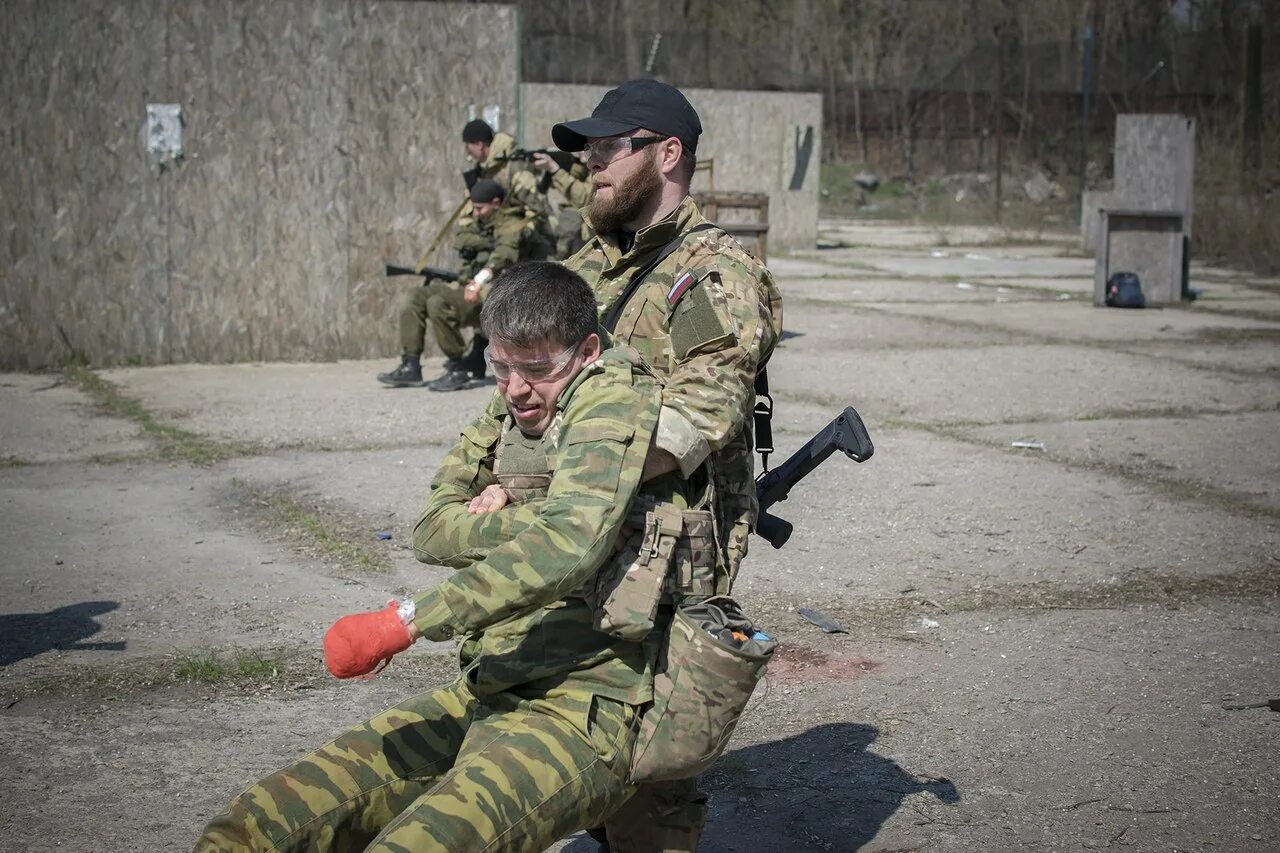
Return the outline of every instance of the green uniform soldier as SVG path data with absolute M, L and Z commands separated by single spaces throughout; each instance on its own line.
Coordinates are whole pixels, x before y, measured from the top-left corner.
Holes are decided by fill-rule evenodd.
M 718 552 L 717 593 L 728 592 L 743 558 L 756 513 L 751 433 L 755 380 L 781 333 L 781 299 L 769 271 L 726 233 L 707 221 L 687 194 L 696 164 L 696 147 L 702 128 L 696 112 L 678 89 L 655 80 L 634 80 L 607 93 L 589 118 L 558 124 L 551 131 L 558 149 L 586 152 L 594 188 L 585 215 L 594 233 L 588 245 L 565 263 L 592 285 L 604 323 L 616 344 L 635 347 L 663 381 L 662 406 L 645 473 L 646 478 L 669 472 L 708 479 L 714 494 Z M 705 799 L 692 782 L 646 786 L 606 823 L 611 851 L 692 851 L 696 848 L 705 816 Z
M 582 279 L 556 264 L 517 265 L 498 281 L 481 314 L 491 340 L 488 356 L 501 395 L 463 434 L 441 466 L 414 538 L 419 558 L 460 568 L 431 592 L 339 620 L 325 636 L 325 663 L 340 678 L 369 673 L 420 637 L 438 641 L 462 636 L 460 679 L 394 707 L 244 791 L 207 826 L 195 850 L 536 851 L 617 811 L 635 789 L 627 781 L 638 710 L 652 699 L 653 673 L 670 608 L 661 608 L 655 624 L 600 623 L 607 591 L 621 584 L 614 556 L 638 492 L 661 405 L 661 387 L 633 349 L 602 350 L 594 298 Z M 546 451 L 546 480 L 531 486 L 538 500 L 521 500 L 533 447 Z M 684 493 L 683 479 L 669 474 L 645 487 L 653 506 Z M 513 502 L 496 508 L 494 486 Z
M 533 158 L 532 165 L 534 169 L 545 173 L 550 179 L 550 186 L 555 189 L 564 197 L 566 204 L 558 211 L 555 221 L 556 245 L 556 257 L 563 259 L 575 254 L 590 238 L 590 232 L 582 214 L 582 209 L 589 201 L 592 189 L 589 171 L 584 163 L 576 162 L 567 170 L 546 153 L 536 153 Z
M 464 144 L 468 155 L 476 164 L 469 176 L 476 178 L 487 178 L 498 182 L 508 192 L 503 207 L 508 216 L 529 218 L 538 233 L 552 245 L 554 241 L 550 225 L 550 205 L 546 195 L 539 187 L 537 179 L 525 164 L 512 158 L 517 148 L 514 138 L 504 132 L 496 132 L 483 120 L 476 119 L 468 122 L 463 131 Z
M 484 378 L 483 336 L 475 335 L 469 352 L 462 330 L 478 326 L 480 310 L 493 277 L 518 261 L 546 259 L 550 247 L 529 218 L 505 208 L 506 190 L 493 179 L 478 179 L 470 189 L 471 212 L 459 221 L 455 235 L 455 247 L 462 261 L 458 282 L 431 281 L 414 290 L 400 311 L 399 326 L 402 360 L 397 369 L 377 375 L 380 382 L 396 387 L 422 385 L 421 360 L 428 323 L 446 360 L 443 374 L 426 385 L 433 391 L 451 391 L 466 387 L 473 378 Z

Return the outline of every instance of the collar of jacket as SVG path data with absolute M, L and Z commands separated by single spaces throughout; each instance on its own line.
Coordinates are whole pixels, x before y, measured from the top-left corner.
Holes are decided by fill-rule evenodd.
M 604 273 L 609 274 L 619 268 L 639 265 L 679 235 L 700 224 L 707 221 L 691 197 L 687 195 L 678 207 L 661 220 L 637 232 L 634 241 L 628 252 L 622 252 L 615 235 L 596 234 L 595 238 L 605 257 Z

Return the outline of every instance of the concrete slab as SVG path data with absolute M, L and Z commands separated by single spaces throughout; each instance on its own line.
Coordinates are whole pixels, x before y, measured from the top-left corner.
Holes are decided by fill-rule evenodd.
M 1100 465 L 1141 476 L 1187 483 L 1207 492 L 1219 493 L 1231 499 L 1280 514 L 1280 414 L 1269 412 L 1160 419 L 1014 424 L 960 430 L 964 434 L 1000 447 L 1008 447 L 1012 436 L 1045 442 L 1047 458 L 1060 462 Z
M 900 255 L 863 253 L 858 259 L 863 264 L 874 269 L 903 276 L 925 278 L 959 278 L 967 280 L 978 278 L 1078 278 L 1093 275 L 1093 261 L 1074 258 L 1001 258 L 985 252 L 973 252 L 957 257 L 904 257 Z
M 367 451 L 340 450 L 323 452 L 285 451 L 265 456 L 229 460 L 221 468 L 224 476 L 237 478 L 255 489 L 281 490 L 347 506 L 351 511 L 380 521 L 376 529 L 392 532 L 394 542 L 405 545 L 411 541 L 412 528 L 430 492 L 430 481 L 448 448 L 442 443 L 438 445 Z
M 33 466 L 0 470 L 0 549 L 7 555 L 0 567 L 1 648 L 23 648 L 22 658 L 5 662 L 4 674 L 13 678 L 34 672 L 52 656 L 62 661 L 99 664 L 167 654 L 199 637 L 201 644 L 251 646 L 289 644 L 319 638 L 337 613 L 439 581 L 448 572 L 419 564 L 395 546 L 407 541 L 407 534 L 386 547 L 395 557 L 393 571 L 338 578 L 292 550 L 290 543 L 254 535 L 231 493 L 230 478 L 254 471 L 254 486 L 288 487 L 298 481 L 286 475 L 273 479 L 268 472 L 287 470 L 256 459 L 228 468 L 193 470 L 152 463 L 129 466 Z M 29 648 L 39 637 L 15 634 L 34 619 L 51 638 L 64 637 L 56 646 Z M 372 500 L 354 509 L 365 514 L 382 505 Z M 303 498 L 315 492 L 294 484 L 293 493 Z M 417 514 L 407 503 L 402 508 L 410 519 Z
M 0 373 L 0 460 L 8 459 L 14 462 L 54 462 L 143 453 L 151 447 L 135 424 L 125 420 L 104 416 L 88 396 L 58 374 L 30 374 Z
M 1264 525 L 1221 507 L 1188 503 L 1179 496 L 1098 471 L 1069 468 L 1074 455 L 1069 445 L 1051 455 L 1006 451 L 1007 439 L 1031 435 L 1056 445 L 1058 436 L 1024 424 L 992 427 L 974 433 L 1001 446 L 988 448 L 924 433 L 882 426 L 878 408 L 860 407 L 877 452 L 864 464 L 833 456 L 773 511 L 796 526 L 791 543 L 777 551 L 757 537 L 736 589 L 767 599 L 777 593 L 817 602 L 842 597 L 891 598 L 906 587 L 915 587 L 923 597 L 936 598 L 990 583 L 1019 584 L 1053 581 L 1076 584 L 1104 580 L 1141 566 L 1196 576 L 1265 566 L 1280 545 L 1280 525 Z M 1229 476 L 1247 476 L 1224 452 L 1211 468 Z M 1274 460 L 1263 463 L 1250 489 L 1269 477 L 1275 498 Z M 1229 441 L 1254 437 L 1261 424 L 1231 434 Z M 1258 449 L 1261 454 L 1276 446 L 1274 436 Z M 1187 433 L 1181 439 L 1190 443 L 1203 436 Z
M 1194 309 L 1134 310 L 1097 308 L 1079 299 L 1047 305 L 1037 302 L 1011 302 L 1007 304 L 963 305 L 932 305 L 917 303 L 882 303 L 876 308 L 892 314 L 931 318 L 965 324 L 977 324 L 1051 339 L 1119 343 L 1143 340 L 1193 340 L 1202 336 L 1211 336 L 1216 340 L 1228 341 L 1234 331 L 1246 339 L 1252 334 L 1280 332 L 1280 323 L 1217 312 L 1198 311 Z
M 1002 344 L 1034 342 L 1032 337 L 1001 329 L 976 326 L 959 327 L 933 319 L 889 315 L 872 308 L 832 301 L 826 298 L 811 299 L 790 295 L 786 299 L 784 340 L 774 355 L 775 362 L 788 358 L 792 352 L 815 354 L 827 359 L 827 369 L 848 365 L 847 359 L 834 358 L 832 354 L 904 348 L 922 349 L 990 346 Z
M 1280 380 L 1212 373 L 1183 365 L 1152 363 L 1119 370 L 1116 354 L 1092 347 L 1010 345 L 1001 347 L 941 349 L 860 353 L 838 370 L 829 356 L 793 351 L 770 362 L 771 389 L 784 400 L 795 394 L 810 402 L 822 400 L 841 405 L 853 403 L 868 417 L 880 422 L 905 419 L 936 425 L 1014 423 L 1027 421 L 1106 418 L 1122 412 L 1130 416 L 1184 412 L 1189 414 L 1263 409 L 1280 406 Z
M 1032 277 L 992 279 L 975 278 L 974 283 L 991 287 L 1001 287 L 1018 291 L 1027 291 L 1034 294 L 1039 298 L 1050 299 L 1074 298 L 1079 299 L 1091 299 L 1092 282 L 1081 278 Z
M 1202 300 L 1197 298 L 1192 310 L 1213 311 L 1229 314 L 1238 314 L 1276 322 L 1280 322 L 1280 297 L 1258 297 L 1257 292 L 1253 291 L 1251 296 L 1241 294 L 1235 298 L 1218 296 Z
M 1074 245 L 1078 238 L 1068 232 L 1039 231 L 1027 229 L 1005 229 L 977 226 L 937 225 L 915 225 L 899 222 L 826 219 L 819 224 L 819 239 L 855 246 L 874 246 L 898 249 L 909 249 L 953 245 L 1007 245 L 1011 243 Z
M 1136 342 L 1125 349 L 1143 352 L 1153 357 L 1234 372 L 1259 374 L 1280 373 L 1280 336 L 1272 338 L 1226 342 L 1205 343 L 1198 341 L 1179 341 L 1175 343 L 1153 342 Z
M 345 448 L 379 446 L 409 446 L 451 440 L 483 406 L 495 388 L 491 383 L 444 395 L 417 388 L 390 388 L 375 381 L 375 374 L 395 367 L 390 359 L 360 361 L 340 361 L 317 365 L 285 363 L 221 365 L 184 365 L 104 371 L 104 376 L 168 421 L 207 436 L 270 447 Z M 441 359 L 429 359 L 423 365 L 424 375 L 434 376 L 440 372 Z
M 1024 287 L 1014 282 L 955 282 L 943 280 L 919 280 L 870 276 L 846 273 L 839 278 L 779 277 L 778 282 L 788 312 L 794 299 L 818 300 L 830 305 L 834 303 L 924 302 L 973 303 L 999 301 L 1057 299 L 1060 291 Z

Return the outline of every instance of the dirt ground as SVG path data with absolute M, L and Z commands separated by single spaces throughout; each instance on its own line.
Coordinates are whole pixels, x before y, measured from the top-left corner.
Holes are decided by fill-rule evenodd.
M 779 452 L 791 452 L 847 404 L 858 407 L 877 445 L 866 465 L 833 458 L 777 508 L 797 529 L 779 552 L 757 539 L 738 586 L 739 598 L 784 644 L 727 753 L 703 781 L 713 800 L 703 851 L 1274 850 L 1280 825 L 1279 712 L 1249 706 L 1280 695 L 1280 281 L 1193 266 L 1202 299 L 1185 307 L 1139 312 L 1091 308 L 1092 262 L 1072 249 L 1075 236 L 825 222 L 821 249 L 771 261 L 786 300 L 787 336 L 771 364 Z M 408 538 L 434 466 L 491 386 L 446 395 L 381 388 L 373 378 L 394 359 L 372 362 L 166 367 L 0 376 L 0 740 L 0 837 L 6 850 L 187 850 L 204 822 L 244 786 L 400 698 L 450 678 L 451 644 L 414 648 L 374 681 L 340 684 L 323 672 L 318 639 L 335 617 L 432 585 L 444 571 L 414 562 Z M 848 633 L 825 634 L 795 614 L 803 606 L 840 621 Z M 579 836 L 559 847 L 583 853 L 595 846 Z

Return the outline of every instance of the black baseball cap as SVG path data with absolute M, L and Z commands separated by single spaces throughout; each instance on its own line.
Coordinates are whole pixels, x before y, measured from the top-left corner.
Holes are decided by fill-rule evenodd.
M 626 82 L 606 93 L 589 118 L 559 123 L 552 128 L 552 139 L 562 151 L 581 152 L 589 138 L 609 137 L 640 128 L 644 128 L 679 139 L 686 150 L 694 154 L 702 128 L 698 115 L 684 95 L 675 87 L 657 80 L 644 78 Z

